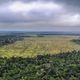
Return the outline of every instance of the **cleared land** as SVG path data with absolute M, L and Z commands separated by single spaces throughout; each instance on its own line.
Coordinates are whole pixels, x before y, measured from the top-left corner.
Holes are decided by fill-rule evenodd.
M 55 36 L 51 36 L 37 37 L 24 37 L 24 39 L 17 41 L 15 41 L 15 42 L 11 44 L 7 44 L 3 46 L 0 47 L 0 56 L 3 57 L 8 57 L 9 58 L 14 56 L 17 57 L 29 57 L 27 56 L 32 57 L 39 55 L 48 54 L 57 54 L 63 52 L 68 52 L 69 51 L 70 52 L 74 50 L 78 51 L 79 49 L 80 51 L 80 45 L 75 42 L 79 42 L 79 36 L 70 36 L 58 35 L 60 36 L 53 35 Z

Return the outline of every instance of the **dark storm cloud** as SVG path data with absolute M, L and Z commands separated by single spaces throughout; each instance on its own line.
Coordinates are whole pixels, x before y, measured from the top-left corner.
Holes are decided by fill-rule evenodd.
M 79 6 L 80 4 L 80 0 L 0 0 L 0 3 L 3 3 L 13 1 L 21 1 L 26 2 L 39 1 L 49 1 L 47 2 L 52 1 L 53 3 L 53 1 L 57 2 L 62 3 L 70 4 Z
M 0 3 L 4 3 L 17 1 L 27 2 L 40 1 L 51 2 L 55 2 L 53 1 L 64 4 L 69 5 L 80 7 L 80 0 L 0 0 Z
M 56 2 L 63 3 L 69 5 L 77 6 L 80 7 L 80 0 L 55 0 Z M 53 1 L 54 0 L 52 0 L 52 1 Z
M 32 21 L 33 19 L 33 23 L 35 21 L 44 20 L 48 20 L 46 19 L 52 18 L 52 14 L 56 16 L 56 13 L 54 12 L 52 12 L 52 8 L 50 7 L 55 7 L 58 5 L 50 3 L 49 2 L 49 6 L 48 3 L 37 3 L 40 5 L 37 5 L 36 1 L 34 0 L 35 4 L 36 5 L 32 4 L 29 3 L 28 5 L 27 1 L 29 0 L 26 0 L 14 0 L 14 2 L 11 2 L 13 0 L 8 0 L 8 1 L 9 2 L 5 2 L 5 0 L 4 1 L 3 0 L 4 4 L 6 3 L 6 5 L 3 5 L 0 6 L 0 11 L 1 9 L 0 16 L 0 21 L 5 22 L 10 22 L 8 21 L 13 22 L 11 21 L 16 22 L 20 22 L 18 21 L 22 22 L 20 21 L 25 22 L 23 21 L 29 22 L 31 20 Z M 15 1 L 22 1 L 22 2 L 15 2 Z M 38 9 L 36 11 L 36 7 L 38 6 Z M 23 3 L 22 3 L 24 1 L 27 3 Z M 31 2 L 33 1 L 31 1 L 30 0 L 28 1 Z M 49 12 L 49 16 L 48 14 Z
M 0 29 L 19 29 L 17 28 L 22 29 L 30 29 L 31 27 L 31 30 L 43 29 L 44 31 L 44 29 L 53 30 L 64 30 L 64 29 L 66 30 L 70 29 L 71 31 L 72 26 L 74 30 L 79 30 L 80 22 L 80 0 L 0 0 Z M 67 24 L 67 28 L 66 26 Z M 77 29 L 76 27 L 77 25 Z

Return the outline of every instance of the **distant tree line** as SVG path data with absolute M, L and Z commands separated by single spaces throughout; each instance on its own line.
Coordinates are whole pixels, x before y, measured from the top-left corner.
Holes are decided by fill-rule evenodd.
M 14 36 L 0 36 L 0 46 L 1 46 L 13 43 L 16 41 L 21 40 L 23 40 L 23 37 L 18 36 L 20 37 Z

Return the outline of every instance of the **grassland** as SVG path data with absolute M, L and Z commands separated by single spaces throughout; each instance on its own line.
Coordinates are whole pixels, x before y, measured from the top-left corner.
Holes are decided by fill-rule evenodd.
M 23 40 L 15 41 L 14 43 L 5 45 L 0 47 L 0 56 L 3 57 L 8 57 L 9 58 L 14 56 L 17 57 L 33 57 L 38 55 L 49 54 L 56 54 L 64 52 L 68 52 L 69 51 L 70 52 L 74 50 L 78 51 L 79 49 L 80 51 L 80 45 L 75 43 L 76 42 L 71 41 L 74 40 L 76 40 L 80 37 L 78 36 L 70 36 L 58 35 L 60 36 L 56 35 L 58 36 L 53 35 L 55 36 L 51 36 L 37 37 L 24 37 L 24 39 Z
M 38 37 L 34 36 L 35 37 L 25 37 L 16 39 L 15 37 L 5 37 L 1 38 L 0 36 L 1 41 L 0 39 L 0 80 L 80 80 L 80 41 L 79 36 L 66 36 L 62 35 L 56 36 L 57 35 L 53 36 L 42 36 Z

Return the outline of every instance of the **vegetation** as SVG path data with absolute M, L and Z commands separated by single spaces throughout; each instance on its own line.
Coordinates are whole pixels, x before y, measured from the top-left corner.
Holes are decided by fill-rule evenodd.
M 80 80 L 80 51 L 79 36 L 61 36 L 44 36 L 41 35 L 37 36 L 28 36 L 24 37 L 18 36 L 1 36 L 0 39 L 0 80 Z
M 72 39 L 74 40 L 70 40 L 73 42 L 79 45 L 80 45 L 80 39 Z
M 29 58 L 13 57 L 8 59 L 6 58 L 0 58 L 0 80 L 80 80 L 80 51 L 77 52 L 75 51 L 71 52 L 63 53 L 60 54 L 52 55 L 38 55 L 37 57 L 33 58 Z
M 20 37 L 13 36 L 9 36 L 11 35 L 7 36 L 6 35 L 4 36 L 0 36 L 0 46 L 11 44 L 17 41 L 23 40 L 23 37 L 18 36 Z
M 5 37 L 0 37 L 0 40 L 3 42 L 0 42 L 1 43 L 0 52 L 0 56 L 3 57 L 7 57 L 9 58 L 14 56 L 21 57 L 28 57 L 26 56 L 31 57 L 33 57 L 38 55 L 49 54 L 57 54 L 63 52 L 69 52 L 67 51 L 72 52 L 74 50 L 78 51 L 79 49 L 80 51 L 80 45 L 73 41 L 74 39 L 76 40 L 80 37 L 76 36 L 66 36 L 62 35 L 64 36 L 58 35 L 60 36 L 56 35 L 53 35 L 55 36 L 49 36 L 39 37 L 33 36 L 35 37 L 30 36 L 32 37 L 19 37 L 21 36 L 17 37 L 13 36 L 14 37 L 10 36 L 12 37 L 7 36 Z

